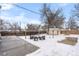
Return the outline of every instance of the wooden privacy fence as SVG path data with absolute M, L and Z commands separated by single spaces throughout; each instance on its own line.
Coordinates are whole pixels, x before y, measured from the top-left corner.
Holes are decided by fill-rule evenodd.
M 0 33 L 2 34 L 0 35 L 5 36 L 11 35 L 24 36 L 25 34 L 28 35 L 32 35 L 39 34 L 46 33 L 46 31 L 39 31 L 41 32 L 35 31 L 25 31 L 27 32 L 23 31 L 18 31 L 20 32 L 16 31 L 12 32 L 13 31 L 7 32 L 9 31 L 4 31 Z
M 64 30 L 60 32 L 62 33 L 60 34 L 67 34 L 65 35 L 74 34 L 79 34 L 79 30 Z
M 26 33 L 26 35 L 30 35 L 41 34 L 47 33 L 49 32 L 42 30 L 44 31 L 25 31 L 27 32 L 23 31 L 4 31 L 0 32 L 1 33 L 1 37 L 2 36 L 15 35 L 20 36 L 24 36 Z M 79 30 L 70 30 L 66 29 L 60 30 L 60 29 L 56 31 L 55 29 L 55 34 L 57 35 L 63 34 L 67 35 L 72 34 L 79 34 Z M 54 32 L 52 31 L 50 31 L 51 36 Z M 58 33 L 59 34 L 57 34 L 57 33 Z

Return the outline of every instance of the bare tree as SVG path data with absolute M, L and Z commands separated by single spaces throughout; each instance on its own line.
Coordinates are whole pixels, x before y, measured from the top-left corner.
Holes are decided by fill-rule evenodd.
M 77 29 L 77 24 L 74 18 L 72 17 L 71 16 L 68 22 L 68 28 L 71 29 Z
M 79 27 L 79 23 L 78 25 L 79 21 L 79 3 L 74 5 L 74 10 L 72 10 L 72 15 L 74 18 L 73 22 L 74 21 L 76 21 L 76 24 L 74 23 L 77 27 L 75 28 L 78 29 Z
M 3 19 L 0 19 L 0 30 L 4 30 L 6 26 L 5 27 L 5 23 Z
M 53 27 L 59 28 L 63 26 L 61 26 L 63 23 L 65 18 L 64 17 L 62 13 L 61 15 L 62 11 L 61 9 L 57 9 L 56 11 L 53 11 L 50 9 L 51 8 L 46 5 L 48 4 L 43 4 L 42 13 L 41 18 L 45 21 L 43 22 L 47 25 L 48 29 L 48 33 L 49 31 L 49 30 L 50 27 L 55 28 Z
M 12 24 L 9 23 L 10 27 L 9 30 L 16 31 L 14 32 L 18 31 L 16 30 L 21 31 L 21 27 L 17 22 Z
M 27 24 L 28 30 L 38 30 L 39 29 L 39 25 L 35 24 Z
M 75 4 L 77 5 L 74 5 L 74 10 L 72 11 L 74 16 L 77 16 L 79 19 L 79 4 Z
M 3 26 L 3 21 L 4 20 L 0 19 L 0 29 L 1 31 L 3 29 L 2 24 Z

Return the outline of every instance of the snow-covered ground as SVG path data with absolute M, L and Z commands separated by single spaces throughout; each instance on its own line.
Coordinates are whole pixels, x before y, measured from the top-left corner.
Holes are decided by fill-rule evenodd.
M 25 36 L 20 36 L 20 38 L 21 38 L 27 41 L 32 44 L 37 46 L 41 48 L 36 51 L 32 53 L 27 55 L 28 56 L 71 56 L 69 55 L 74 56 L 79 56 L 79 35 L 55 35 L 54 37 L 50 35 L 45 34 L 41 34 L 43 35 L 47 38 L 44 40 L 40 40 L 36 41 L 32 40 L 29 39 L 29 36 L 26 36 L 26 39 L 25 38 Z M 77 37 L 78 39 L 78 43 L 74 46 L 61 43 L 56 42 L 58 41 L 62 41 L 61 40 L 65 39 L 65 37 Z M 40 34 L 39 36 L 41 36 Z

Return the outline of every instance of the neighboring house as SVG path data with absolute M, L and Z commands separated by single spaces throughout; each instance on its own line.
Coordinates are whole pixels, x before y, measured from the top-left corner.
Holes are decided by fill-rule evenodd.
M 58 35 L 63 34 L 60 32 L 65 31 L 65 29 L 53 28 L 49 28 L 49 35 Z

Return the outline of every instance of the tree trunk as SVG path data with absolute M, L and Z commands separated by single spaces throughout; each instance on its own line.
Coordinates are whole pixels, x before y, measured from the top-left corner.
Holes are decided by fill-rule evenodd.
M 49 34 L 49 23 L 48 25 L 48 36 Z

